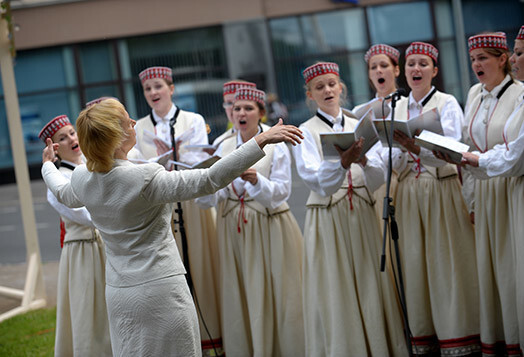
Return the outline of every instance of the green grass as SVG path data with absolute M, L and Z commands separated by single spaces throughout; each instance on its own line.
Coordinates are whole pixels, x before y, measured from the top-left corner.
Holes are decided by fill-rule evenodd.
M 50 309 L 40 309 L 19 315 L 0 323 L 0 356 L 54 356 L 54 351 L 56 308 Z

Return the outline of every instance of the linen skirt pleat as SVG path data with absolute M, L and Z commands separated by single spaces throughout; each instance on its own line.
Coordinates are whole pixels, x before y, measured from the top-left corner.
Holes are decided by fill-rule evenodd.
M 304 340 L 301 293 L 302 280 L 301 275 L 301 260 L 303 240 L 298 224 L 290 211 L 267 216 L 245 205 L 244 216 L 247 222 L 240 221 L 240 233 L 238 231 L 240 204 L 222 217 L 223 204 L 218 211 L 217 224 L 222 277 L 221 282 L 224 347 L 227 356 L 304 356 Z
M 305 248 L 303 267 L 304 277 L 303 298 L 307 356 L 403 356 L 407 354 L 402 327 L 402 320 L 396 301 L 395 291 L 389 274 L 380 272 L 381 236 L 373 207 L 357 196 L 353 196 L 353 210 L 351 210 L 348 199 L 344 198 L 330 207 L 308 207 L 304 232 Z
M 479 305 L 479 290 L 477 276 L 474 233 L 465 204 L 462 198 L 460 184 L 457 177 L 438 180 L 431 176 L 428 172 L 424 172 L 416 179 L 416 173 L 412 172 L 398 184 L 395 199 L 399 229 L 399 242 L 403 273 L 405 277 L 405 291 L 409 322 L 414 339 L 416 353 L 424 353 L 440 348 L 442 354 L 451 355 L 462 355 L 480 350 L 478 309 Z
M 518 351 L 519 337 L 517 312 L 516 281 L 515 245 L 511 235 L 511 212 L 508 194 L 518 178 L 509 178 L 498 177 L 487 180 L 475 180 L 475 230 L 477 241 L 477 258 L 479 270 L 481 338 L 484 352 L 491 355 L 494 350 L 506 349 L 505 353 L 511 354 L 512 349 Z
M 97 241 L 91 242 L 76 241 L 64 244 L 61 254 L 58 273 L 56 330 L 55 345 L 55 356 L 111 356 L 111 345 L 105 295 L 105 256 L 103 244 L 98 235 Z
M 512 180 L 508 192 L 508 198 L 510 202 L 511 212 L 510 218 L 511 236 L 514 242 L 515 247 L 516 277 L 516 294 L 518 323 L 520 348 L 522 352 L 524 345 L 524 177 L 520 177 Z

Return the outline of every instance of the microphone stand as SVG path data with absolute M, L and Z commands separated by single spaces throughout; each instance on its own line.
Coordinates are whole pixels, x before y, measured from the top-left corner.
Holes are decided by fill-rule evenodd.
M 381 272 L 385 272 L 385 262 L 386 257 L 385 253 L 386 247 L 387 234 L 390 228 L 392 238 L 394 245 L 396 257 L 397 268 L 399 279 L 400 301 L 402 311 L 404 326 L 404 330 L 409 357 L 413 356 L 411 340 L 411 334 L 409 326 L 404 287 L 403 277 L 400 258 L 400 254 L 398 242 L 399 236 L 397 223 L 395 219 L 395 208 L 392 204 L 392 199 L 390 196 L 390 191 L 392 171 L 392 150 L 394 126 L 393 126 L 396 103 L 401 97 L 399 90 L 391 95 L 391 111 L 390 130 L 388 134 L 386 130 L 388 138 L 389 155 L 388 156 L 388 164 L 385 196 L 383 202 L 383 218 L 384 222 L 383 229 L 383 243 L 380 268 Z
M 179 200 L 176 204 L 175 212 L 178 216 L 178 219 L 174 217 L 173 222 L 175 226 L 178 225 L 181 237 L 183 262 L 186 272 L 186 278 L 189 289 L 193 296 L 193 285 L 191 273 L 190 268 L 188 248 L 187 238 L 184 223 L 182 206 Z M 177 159 L 176 152 L 175 131 L 174 127 L 176 120 L 176 116 L 170 120 L 170 129 L 172 146 L 173 158 L 175 162 L 174 166 L 174 170 L 178 172 L 178 166 L 176 163 Z M 176 227 L 175 230 L 176 233 Z

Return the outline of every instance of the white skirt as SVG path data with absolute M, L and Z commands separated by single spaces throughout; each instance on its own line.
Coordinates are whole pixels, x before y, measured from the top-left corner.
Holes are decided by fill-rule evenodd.
M 142 357 L 161 356 L 177 356 L 184 357 L 201 355 L 201 346 L 197 314 L 184 275 L 176 275 L 129 287 L 106 287 L 106 295 L 110 326 L 113 353 L 114 357 L 125 356 Z
M 477 259 L 479 270 L 480 296 L 480 315 L 482 348 L 484 354 L 506 353 L 510 354 L 519 352 L 519 338 L 517 305 L 524 302 L 516 300 L 516 278 L 515 243 L 511 237 L 511 205 L 508 196 L 512 191 L 516 181 L 522 179 L 514 177 L 510 178 L 497 177 L 487 180 L 475 180 L 475 230 L 477 242 Z
M 111 356 L 111 346 L 105 296 L 105 256 L 103 244 L 98 235 L 96 241 L 77 241 L 65 242 L 61 254 L 58 273 L 57 306 L 55 348 L 55 356 Z
M 417 347 L 414 352 L 425 353 L 440 348 L 441 354 L 452 355 L 461 355 L 480 351 L 479 326 L 479 292 L 476 263 L 474 234 L 467 210 L 461 194 L 460 184 L 457 177 L 439 180 L 424 172 L 416 179 L 416 173 L 411 172 L 407 177 L 398 183 L 395 201 L 397 209 L 397 220 L 399 228 L 399 243 L 403 271 L 405 278 L 405 293 L 410 327 L 414 338 L 413 342 Z
M 350 210 L 349 199 L 344 198 L 330 207 L 308 207 L 304 233 L 305 245 L 303 272 L 304 314 L 307 356 L 407 356 L 401 316 L 397 303 L 395 291 L 388 272 L 380 272 L 381 236 L 374 208 L 358 196 L 353 196 L 354 210 Z
M 260 356 L 304 356 L 304 338 L 301 291 L 302 286 L 301 267 L 303 240 L 299 227 L 292 213 L 288 211 L 269 216 L 253 209 L 246 203 L 244 215 L 247 223 L 240 222 L 240 234 L 238 230 L 240 204 L 235 204 L 229 212 L 224 212 L 225 202 L 219 206 L 217 223 L 220 248 L 221 267 L 223 332 L 225 352 L 227 357 Z

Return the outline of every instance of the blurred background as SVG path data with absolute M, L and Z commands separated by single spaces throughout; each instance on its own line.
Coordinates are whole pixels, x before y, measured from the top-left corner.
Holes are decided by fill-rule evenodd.
M 310 112 L 305 104 L 301 70 L 318 60 L 333 61 L 340 65 L 342 78 L 349 88 L 348 109 L 373 97 L 368 81 L 364 53 L 372 44 L 387 43 L 403 51 L 413 40 L 433 43 L 440 51 L 439 63 L 440 73 L 435 82 L 438 89 L 453 94 L 463 105 L 469 86 L 475 81 L 468 64 L 467 37 L 482 31 L 503 31 L 507 33 L 510 47 L 524 19 L 524 2 L 519 0 L 433 0 L 411 1 L 371 0 L 197 0 L 193 1 L 183 0 L 11 0 L 16 51 L 15 72 L 26 148 L 32 178 L 38 178 L 42 146 L 37 137 L 38 132 L 47 121 L 59 114 L 67 114 L 73 121 L 87 101 L 102 96 L 115 96 L 123 102 L 133 118 L 138 119 L 149 112 L 137 74 L 148 66 L 159 65 L 173 67 L 175 87 L 175 103 L 183 109 L 202 113 L 211 129 L 210 140 L 221 134 L 227 123 L 222 107 L 222 82 L 235 78 L 255 82 L 259 88 L 276 94 L 289 111 L 288 123 L 298 124 L 309 118 Z M 2 90 L 0 87 L 0 183 L 14 182 L 13 165 Z

